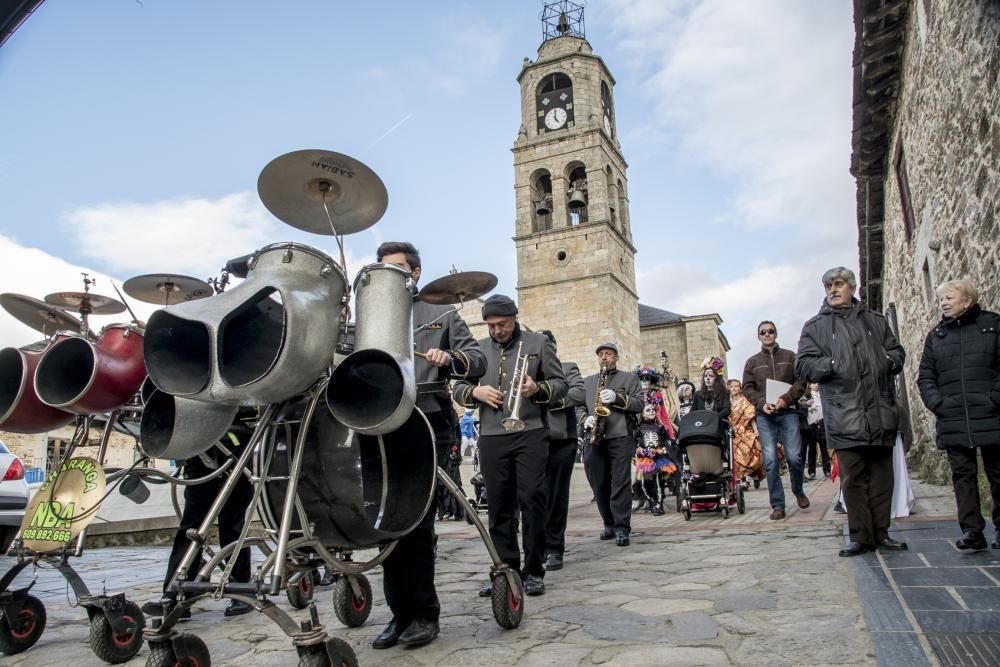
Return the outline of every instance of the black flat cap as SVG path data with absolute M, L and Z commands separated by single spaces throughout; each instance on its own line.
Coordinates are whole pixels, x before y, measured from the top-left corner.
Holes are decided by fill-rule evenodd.
M 484 303 L 482 310 L 482 315 L 483 319 L 489 316 L 513 316 L 517 314 L 518 310 L 514 301 L 508 297 L 500 294 L 495 294 L 487 299 Z

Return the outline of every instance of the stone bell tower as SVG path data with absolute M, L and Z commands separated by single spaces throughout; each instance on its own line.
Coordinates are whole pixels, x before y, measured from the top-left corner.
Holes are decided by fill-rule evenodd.
M 543 39 L 534 62 L 526 58 L 517 80 L 521 88 L 521 127 L 514 147 L 518 304 L 522 319 L 532 328 L 550 328 L 557 338 L 560 359 L 578 363 L 585 375 L 598 370 L 594 347 L 605 341 L 617 342 L 620 352 L 619 368 L 630 369 L 641 361 L 640 338 L 634 260 L 627 191 L 626 164 L 618 143 L 613 95 L 614 77 L 584 37 L 583 6 L 568 0 L 547 3 L 543 13 Z

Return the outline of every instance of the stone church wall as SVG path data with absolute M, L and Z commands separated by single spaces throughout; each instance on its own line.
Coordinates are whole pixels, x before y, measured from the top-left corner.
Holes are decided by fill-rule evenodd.
M 914 443 L 910 455 L 931 480 L 943 482 L 948 480 L 948 464 L 934 446 L 934 417 L 922 405 L 915 383 L 925 335 L 941 317 L 933 288 L 946 280 L 968 278 L 976 282 L 984 309 L 1000 310 L 1000 282 L 996 268 L 1000 263 L 1000 31 L 1000 3 L 981 0 L 915 0 L 911 3 L 895 132 L 890 149 L 885 194 L 883 308 L 896 303 L 901 342 L 908 354 L 903 377 L 907 383 Z M 902 144 L 915 226 L 907 240 L 899 183 L 893 165 Z

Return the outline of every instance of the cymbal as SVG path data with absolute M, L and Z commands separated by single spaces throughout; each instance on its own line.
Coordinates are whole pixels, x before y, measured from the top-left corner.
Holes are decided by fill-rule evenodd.
M 385 213 L 388 202 L 386 189 L 380 178 L 367 166 L 351 157 L 331 151 L 312 149 L 291 152 L 278 157 L 265 166 L 259 177 L 257 186 L 259 195 L 266 208 L 279 219 L 296 228 L 321 235 L 334 235 L 322 203 L 325 199 L 337 233 L 343 235 L 359 232 L 375 224 Z
M 80 332 L 80 321 L 66 312 L 33 297 L 12 293 L 0 294 L 0 305 L 19 321 L 47 336 L 61 330 Z
M 158 273 L 138 276 L 129 279 L 122 285 L 126 294 L 142 302 L 165 306 L 182 302 L 196 300 L 213 295 L 214 291 L 208 283 L 197 278 L 187 276 L 165 273 Z
M 110 315 L 123 312 L 127 309 L 123 303 L 113 298 L 88 292 L 58 292 L 45 296 L 45 302 L 58 308 L 80 312 L 86 310 L 89 314 L 100 315 Z
M 439 305 L 453 304 L 474 299 L 484 295 L 491 291 L 497 286 L 498 280 L 496 276 L 488 272 L 469 271 L 455 273 L 436 279 L 422 288 L 416 298 L 427 303 Z

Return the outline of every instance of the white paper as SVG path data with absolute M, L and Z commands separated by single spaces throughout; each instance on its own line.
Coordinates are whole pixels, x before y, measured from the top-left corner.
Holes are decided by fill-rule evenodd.
M 791 384 L 771 379 L 766 379 L 766 395 L 765 399 L 766 403 L 775 404 L 778 398 L 787 393 L 791 388 Z

